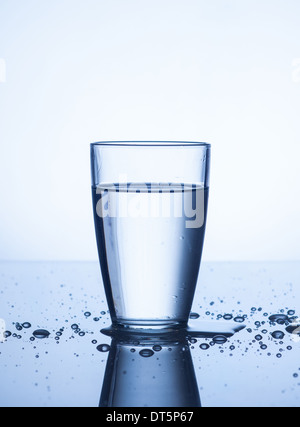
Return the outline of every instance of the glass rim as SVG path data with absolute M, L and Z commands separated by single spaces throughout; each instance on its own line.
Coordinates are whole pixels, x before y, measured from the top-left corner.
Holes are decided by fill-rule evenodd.
M 211 144 L 205 142 L 187 141 L 101 141 L 97 142 L 90 143 L 91 147 L 98 146 L 114 146 L 135 147 L 203 147 L 210 148 Z

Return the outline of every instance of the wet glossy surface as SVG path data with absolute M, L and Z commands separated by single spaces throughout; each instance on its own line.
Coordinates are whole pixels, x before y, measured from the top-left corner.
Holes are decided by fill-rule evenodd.
M 98 263 L 27 263 L 1 262 L 0 267 L 0 338 L 0 367 L 1 371 L 0 406 L 98 406 L 101 398 L 101 405 L 148 406 L 157 404 L 157 390 L 164 390 L 160 398 L 161 405 L 194 406 L 300 406 L 300 325 L 297 318 L 300 314 L 300 263 L 203 263 L 191 317 L 189 330 L 179 337 L 157 337 L 151 340 L 111 337 L 100 332 L 111 325 L 101 281 Z

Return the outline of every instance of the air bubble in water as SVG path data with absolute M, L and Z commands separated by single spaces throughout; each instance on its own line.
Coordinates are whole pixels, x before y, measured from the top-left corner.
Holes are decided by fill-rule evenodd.
M 150 357 L 154 355 L 154 351 L 150 349 L 143 349 L 138 353 L 143 357 Z
M 162 347 L 159 345 L 155 345 L 152 347 L 154 351 L 158 352 L 162 350 Z
M 89 312 L 85 312 L 84 315 L 86 317 L 90 317 L 91 315 L 91 313 Z
M 234 318 L 234 321 L 238 323 L 243 323 L 245 319 L 243 318 L 245 317 L 238 316 Z
M 38 329 L 40 330 L 37 330 L 33 332 L 33 336 L 38 339 L 43 339 L 48 338 L 50 334 L 47 330 L 42 329 Z
M 7 338 L 11 336 L 13 334 L 9 331 L 5 331 L 3 334 L 4 338 Z
M 76 330 L 80 327 L 76 324 L 72 324 L 74 325 L 71 325 L 71 329 L 74 330 Z

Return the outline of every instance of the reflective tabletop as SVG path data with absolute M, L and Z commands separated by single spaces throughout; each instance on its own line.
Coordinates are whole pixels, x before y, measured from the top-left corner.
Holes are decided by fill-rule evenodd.
M 203 263 L 201 269 L 188 329 L 172 334 L 149 336 L 118 333 L 111 328 L 98 262 L 0 262 L 0 407 L 99 407 L 255 407 L 298 407 L 300 402 L 300 313 L 300 262 L 256 263 Z

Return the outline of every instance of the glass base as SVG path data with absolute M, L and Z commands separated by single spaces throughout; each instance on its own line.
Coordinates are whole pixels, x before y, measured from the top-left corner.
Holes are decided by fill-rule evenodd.
M 122 320 L 118 320 L 113 322 L 111 326 L 107 328 L 104 328 L 101 332 L 105 334 L 110 336 L 119 335 L 143 335 L 147 336 L 156 335 L 172 335 L 182 331 L 186 330 L 187 326 L 187 322 L 181 321 L 159 320 L 132 320 L 130 319 Z
M 244 329 L 246 325 L 234 322 L 210 321 L 204 321 L 198 320 L 194 322 L 192 321 L 188 324 L 185 322 L 160 322 L 146 321 L 141 324 L 140 322 L 132 323 L 133 322 L 124 323 L 114 322 L 110 327 L 102 329 L 100 332 L 107 336 L 121 338 L 138 336 L 144 339 L 158 338 L 159 337 L 170 340 L 184 338 L 182 337 L 208 338 L 212 338 L 219 335 L 229 338 Z
M 137 320 L 129 319 L 119 319 L 115 321 L 114 320 L 112 326 L 121 329 L 128 329 L 133 330 L 137 329 L 144 330 L 151 330 L 155 331 L 159 330 L 172 329 L 172 330 L 177 329 L 184 328 L 188 325 L 186 321 L 162 320 L 153 320 L 141 319 Z

